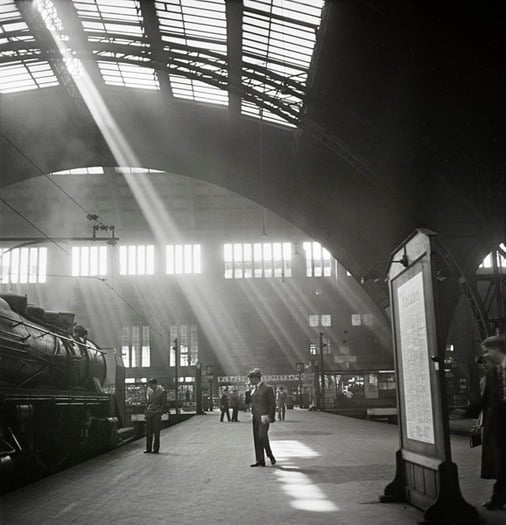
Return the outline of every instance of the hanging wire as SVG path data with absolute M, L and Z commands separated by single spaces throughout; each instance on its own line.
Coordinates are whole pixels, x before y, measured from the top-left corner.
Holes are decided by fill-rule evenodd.
M 11 141 L 4 133 L 0 131 L 0 136 L 42 175 L 45 177 L 86 214 L 86 218 L 97 222 L 99 229 L 108 229 L 111 228 L 98 221 L 98 215 L 89 213 L 80 203 L 47 175 L 43 171 L 35 162 Z M 158 330 L 151 325 L 142 314 L 106 281 L 106 279 L 94 276 L 84 277 L 85 278 L 92 278 L 101 282 L 118 298 L 125 304 L 147 325 L 165 341 L 170 343 L 166 337 Z M 70 253 L 54 239 L 38 227 L 18 210 L 16 209 L 4 199 L 0 198 L 1 202 L 25 221 L 46 239 L 55 245 L 70 257 Z M 159 318 L 158 320 L 160 326 L 163 326 Z M 75 278 L 78 276 L 64 276 Z M 0 252 L 0 259 L 3 253 Z
M 48 235 L 42 230 L 39 228 L 31 221 L 18 210 L 16 209 L 6 201 L 0 197 L 0 202 L 1 202 L 25 221 L 29 224 L 37 231 L 46 239 L 55 245 L 65 253 L 69 256 L 71 254 L 55 240 Z
M 87 220 L 93 220 L 104 226 L 98 219 L 98 215 L 92 214 L 88 211 L 73 197 L 57 183 L 47 174 L 26 154 L 13 142 L 2 132 L 0 130 L 0 136 L 18 153 L 33 167 L 44 177 L 60 191 L 77 206 L 83 211 L 86 215 Z
M 260 185 L 262 205 L 263 206 L 262 215 L 262 230 L 261 235 L 263 238 L 267 237 L 266 226 L 266 214 L 265 201 L 264 178 L 264 163 L 263 140 L 263 107 L 259 111 L 260 116 L 259 123 L 259 157 L 260 179 Z

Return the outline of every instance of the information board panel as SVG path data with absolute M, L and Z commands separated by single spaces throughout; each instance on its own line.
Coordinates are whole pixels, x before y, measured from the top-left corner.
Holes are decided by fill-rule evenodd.
M 435 445 L 434 424 L 432 402 L 433 398 L 429 370 L 427 331 L 422 273 L 418 272 L 410 279 L 397 288 L 399 311 L 400 348 L 402 353 L 403 394 L 405 402 L 406 434 L 407 438 Z
M 425 511 L 424 517 L 427 524 L 442 525 L 453 523 L 476 525 L 478 521 L 477 511 L 463 499 L 459 488 L 457 467 L 451 460 L 447 405 L 443 362 L 445 342 L 439 340 L 440 329 L 438 313 L 438 289 L 435 277 L 437 270 L 437 250 L 434 233 L 423 230 L 418 230 L 393 253 L 389 271 L 389 278 L 394 348 L 398 394 L 400 447 L 396 454 L 396 477 L 385 489 L 382 501 L 407 501 Z

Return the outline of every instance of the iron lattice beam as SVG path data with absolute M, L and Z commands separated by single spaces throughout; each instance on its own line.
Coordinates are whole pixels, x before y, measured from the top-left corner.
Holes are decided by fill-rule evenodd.
M 21 0 L 15 0 L 15 4 L 33 35 L 41 52 L 37 57 L 38 59 L 42 58 L 48 61 L 52 68 L 58 80 L 65 88 L 76 106 L 81 110 L 86 107 L 78 89 L 69 72 L 60 51 L 57 46 L 40 13 L 33 2 L 28 2 Z
M 158 18 L 154 2 L 140 2 L 140 8 L 142 15 L 146 36 L 147 34 L 147 47 L 149 51 L 149 56 L 153 64 L 163 63 L 164 59 L 163 43 L 159 26 Z M 169 79 L 167 75 L 158 75 L 160 90 L 172 98 L 173 95 Z

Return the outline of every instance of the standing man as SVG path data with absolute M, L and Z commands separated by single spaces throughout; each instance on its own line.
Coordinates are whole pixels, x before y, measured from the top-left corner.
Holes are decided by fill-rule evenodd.
M 158 454 L 160 446 L 161 417 L 166 409 L 166 392 L 157 382 L 156 378 L 150 378 L 148 381 L 147 402 L 145 411 L 146 433 L 146 448 L 143 453 L 151 453 Z
M 274 392 L 271 386 L 264 383 L 261 379 L 261 369 L 255 368 L 249 372 L 248 377 L 253 388 L 251 396 L 251 409 L 256 462 L 250 465 L 252 467 L 265 467 L 264 449 L 273 466 L 276 462 L 272 453 L 269 441 L 268 432 L 270 423 L 275 420 L 276 405 Z
M 286 399 L 287 395 L 284 391 L 282 386 L 280 386 L 277 392 L 276 397 L 276 402 L 278 417 L 278 421 L 285 421 L 286 409 Z
M 506 504 L 506 341 L 504 336 L 493 336 L 485 339 L 481 345 L 483 353 L 483 357 L 488 363 L 484 390 L 482 398 L 483 408 L 483 430 L 482 467 L 481 478 L 496 479 L 491 499 L 482 505 L 489 510 L 501 510 Z
M 239 397 L 236 389 L 233 389 L 231 393 L 230 401 L 230 405 L 232 409 L 232 422 L 238 422 L 239 401 Z
M 220 399 L 220 422 L 223 422 L 224 418 L 225 413 L 227 417 L 227 421 L 230 422 L 229 401 L 228 392 L 228 388 L 224 388 L 222 395 Z

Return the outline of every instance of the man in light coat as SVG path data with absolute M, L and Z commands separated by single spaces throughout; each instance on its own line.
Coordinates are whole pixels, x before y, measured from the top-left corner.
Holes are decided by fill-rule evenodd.
M 275 419 L 276 404 L 274 392 L 271 386 L 264 383 L 261 378 L 262 377 L 260 369 L 256 368 L 249 372 L 248 377 L 252 386 L 251 401 L 251 407 L 253 431 L 256 462 L 250 465 L 252 467 L 265 467 L 265 461 L 264 450 L 269 458 L 272 465 L 277 463 L 271 450 L 268 434 L 269 426 Z

